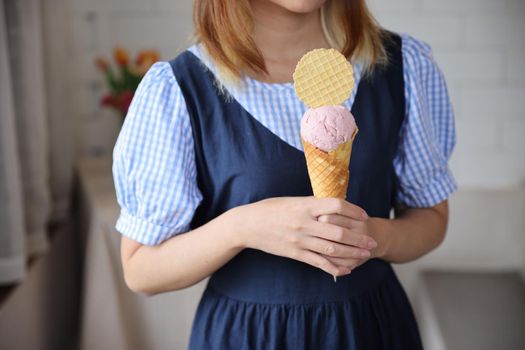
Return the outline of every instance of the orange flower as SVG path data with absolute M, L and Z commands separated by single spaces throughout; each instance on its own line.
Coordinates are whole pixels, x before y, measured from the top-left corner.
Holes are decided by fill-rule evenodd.
M 136 64 L 137 66 L 141 66 L 145 62 L 149 63 L 150 62 L 154 63 L 158 61 L 160 58 L 160 56 L 158 52 L 154 50 L 145 50 L 140 52 L 139 52 L 136 59 Z
M 117 47 L 114 51 L 114 56 L 115 60 L 119 66 L 127 66 L 129 62 L 129 55 L 127 51 L 121 47 Z
M 145 74 L 150 67 L 161 58 L 158 52 L 153 50 L 149 51 L 142 51 L 138 54 L 135 63 L 137 64 L 132 69 L 133 73 L 140 76 Z
M 104 72 L 108 70 L 109 68 L 109 64 L 107 60 L 101 57 L 97 57 L 95 61 L 96 65 L 100 70 Z

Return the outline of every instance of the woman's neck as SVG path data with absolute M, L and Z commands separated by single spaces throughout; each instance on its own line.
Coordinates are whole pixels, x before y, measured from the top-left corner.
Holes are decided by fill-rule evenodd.
M 315 48 L 330 47 L 323 33 L 320 19 L 319 10 L 304 14 L 291 12 L 267 0 L 252 0 L 252 7 L 254 18 L 254 40 L 264 58 L 268 72 L 268 76 L 253 76 L 257 79 L 272 83 L 291 82 L 295 66 L 300 58 L 307 52 Z

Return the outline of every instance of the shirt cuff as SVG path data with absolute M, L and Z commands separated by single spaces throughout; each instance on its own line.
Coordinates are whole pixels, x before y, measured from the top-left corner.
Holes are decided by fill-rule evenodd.
M 155 224 L 133 215 L 124 209 L 121 209 L 119 217 L 115 225 L 115 229 L 123 235 L 144 245 L 153 246 L 161 244 L 164 241 L 179 233 L 185 232 L 189 230 L 189 225 L 180 228 L 176 228 Z
M 446 172 L 442 172 L 429 181 L 424 188 L 402 188 L 398 191 L 397 200 L 398 203 L 411 207 L 418 208 L 426 208 L 434 206 L 442 202 L 450 197 L 450 195 L 456 191 L 458 187 L 454 178 L 450 171 L 447 168 Z

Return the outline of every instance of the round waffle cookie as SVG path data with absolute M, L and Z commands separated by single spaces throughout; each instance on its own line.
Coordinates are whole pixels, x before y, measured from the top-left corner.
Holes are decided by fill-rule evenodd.
M 350 95 L 354 87 L 353 68 L 344 55 L 334 49 L 316 49 L 304 55 L 298 63 L 293 74 L 295 92 L 300 99 L 310 108 L 316 108 L 321 106 L 342 104 Z

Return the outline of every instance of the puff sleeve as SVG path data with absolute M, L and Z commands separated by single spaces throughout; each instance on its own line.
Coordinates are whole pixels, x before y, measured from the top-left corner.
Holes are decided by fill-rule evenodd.
M 118 203 L 121 208 L 120 215 L 114 228 L 127 237 L 145 245 L 157 245 L 174 235 L 188 231 L 190 223 L 196 209 L 202 200 L 202 196 L 197 185 L 193 141 L 190 122 L 184 99 L 168 62 L 158 62 L 149 69 L 140 84 L 133 99 L 114 148 L 112 170 Z
M 448 162 L 456 142 L 454 114 L 444 77 L 433 57 L 430 46 L 407 35 L 402 35 L 402 46 L 404 70 L 406 112 L 404 122 L 401 129 L 399 149 L 394 160 L 394 167 L 399 180 L 399 190 L 397 194 L 397 202 L 412 207 L 431 207 L 447 199 L 457 188 L 455 180 L 449 168 Z

